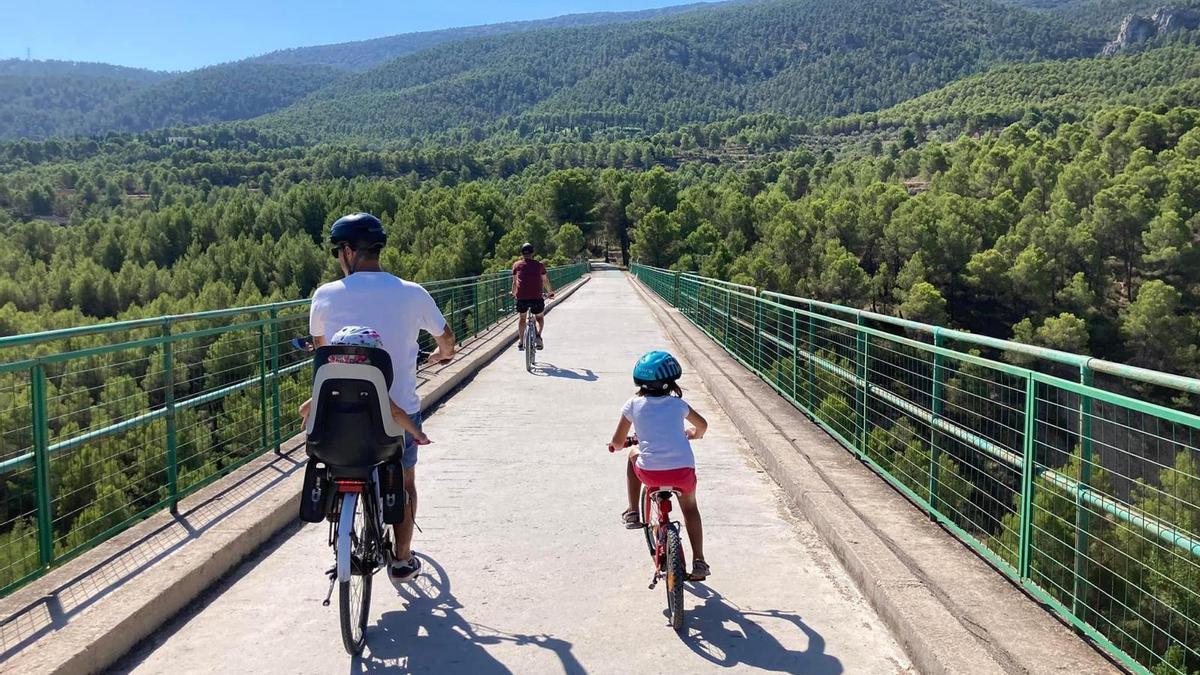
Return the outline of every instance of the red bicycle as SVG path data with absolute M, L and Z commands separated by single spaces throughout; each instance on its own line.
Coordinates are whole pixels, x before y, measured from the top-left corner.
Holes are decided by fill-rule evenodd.
M 684 599 L 684 583 L 687 579 L 686 567 L 678 522 L 670 519 L 673 497 L 682 494 L 679 490 L 670 486 L 649 487 L 643 484 L 639 501 L 639 519 L 643 526 L 646 542 L 655 570 L 649 589 L 653 590 L 661 580 L 666 582 L 668 613 L 671 626 L 680 631 L 684 625 L 683 603 Z M 639 444 L 635 435 L 627 437 L 624 448 Z

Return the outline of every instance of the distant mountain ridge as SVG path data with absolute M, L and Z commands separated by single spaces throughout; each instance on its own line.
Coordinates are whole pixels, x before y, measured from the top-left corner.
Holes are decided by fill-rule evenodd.
M 498 23 L 401 34 L 378 38 L 343 43 L 283 49 L 244 60 L 257 63 L 300 65 L 323 65 L 356 72 L 361 72 L 403 56 L 451 42 L 515 33 L 549 29 L 608 25 L 635 22 L 709 9 L 721 5 L 736 4 L 747 0 L 728 0 L 703 2 L 627 12 L 599 12 L 565 15 L 546 19 Z
M 654 130 L 755 112 L 774 112 L 802 118 L 878 110 L 1003 62 L 1084 57 L 1097 53 L 1104 39 L 1045 15 L 991 2 L 960 3 L 950 0 L 913 0 L 902 13 L 888 0 L 762 0 L 626 25 L 537 31 L 467 41 L 425 50 L 342 80 L 259 123 L 275 130 L 298 133 L 313 139 L 351 139 L 372 142 L 409 138 L 460 127 L 488 130 L 498 124 L 516 128 L 540 125 L 616 125 Z

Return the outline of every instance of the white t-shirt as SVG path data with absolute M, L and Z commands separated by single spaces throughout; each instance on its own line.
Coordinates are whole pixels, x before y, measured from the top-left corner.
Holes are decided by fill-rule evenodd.
M 339 330 L 348 326 L 364 326 L 377 330 L 392 361 L 393 382 L 389 392 L 391 399 L 410 415 L 420 412 L 420 399 L 416 392 L 416 364 L 419 352 L 417 340 L 421 329 L 436 336 L 444 332 L 447 324 L 434 300 L 423 287 L 385 272 L 356 272 L 348 277 L 322 285 L 314 294 L 310 308 L 309 327 L 311 335 L 322 337 L 327 341 Z
M 684 423 L 690 409 L 689 405 L 680 398 L 668 395 L 659 397 L 635 396 L 627 401 L 622 409 L 622 415 L 632 422 L 639 439 L 639 456 L 636 462 L 639 468 L 652 471 L 694 467 L 694 457 L 689 440 L 686 436 Z

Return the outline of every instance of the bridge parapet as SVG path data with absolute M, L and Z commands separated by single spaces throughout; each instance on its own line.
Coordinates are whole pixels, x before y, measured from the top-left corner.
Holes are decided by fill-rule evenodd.
M 1004 341 L 635 263 L 633 274 L 928 514 L 1003 573 L 1134 670 L 1187 673 L 1200 667 L 1200 417 L 1162 395 L 1163 389 L 1200 394 L 1200 380 Z

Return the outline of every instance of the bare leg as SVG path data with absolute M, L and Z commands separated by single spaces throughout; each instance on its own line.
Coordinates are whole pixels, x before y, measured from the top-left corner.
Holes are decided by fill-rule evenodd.
M 627 470 L 627 484 L 628 508 L 634 511 L 638 511 L 638 503 L 640 495 L 641 484 L 634 471 L 633 466 L 633 460 L 626 462 Z
M 397 561 L 404 562 L 408 561 L 412 556 L 411 545 L 414 530 L 415 514 L 417 507 L 417 493 L 415 485 L 415 466 L 404 470 L 404 487 L 407 495 L 404 520 L 394 526 L 395 544 L 395 556 Z
M 536 320 L 537 330 L 539 337 L 543 331 L 544 325 L 544 315 L 539 314 L 535 316 Z
M 525 332 L 527 321 L 527 313 L 523 312 L 519 314 L 519 320 L 518 341 L 522 340 Z
M 702 524 L 695 493 L 687 495 L 680 495 L 679 500 L 694 559 L 704 560 Z

